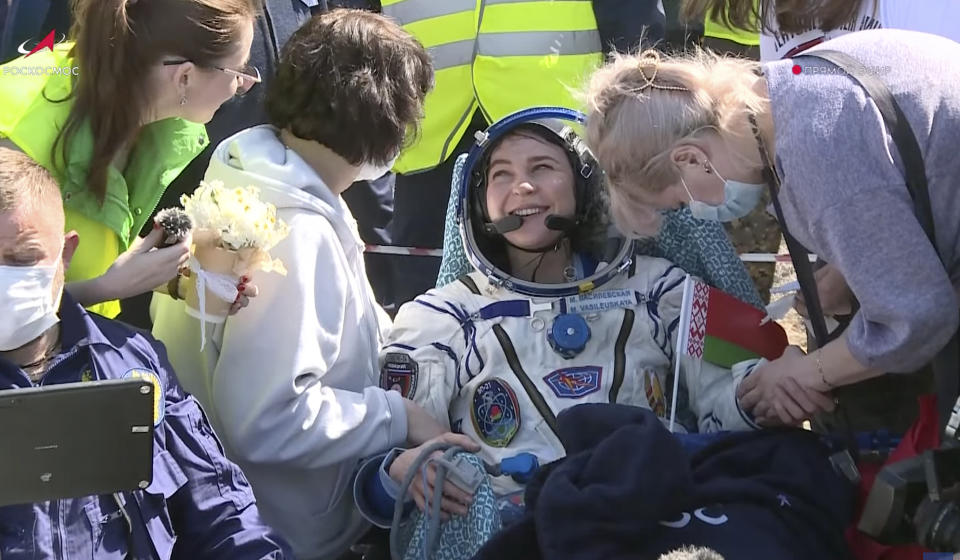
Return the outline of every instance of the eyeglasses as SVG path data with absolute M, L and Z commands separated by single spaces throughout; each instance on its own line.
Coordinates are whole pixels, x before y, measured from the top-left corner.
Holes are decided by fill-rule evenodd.
M 237 95 L 243 95 L 251 89 L 253 85 L 262 81 L 259 70 L 254 66 L 247 64 L 242 67 L 239 70 L 217 66 L 209 66 L 209 68 L 215 69 L 233 76 L 238 80 Z M 188 63 L 192 63 L 197 64 L 194 61 L 186 59 L 162 61 L 163 66 L 178 65 Z

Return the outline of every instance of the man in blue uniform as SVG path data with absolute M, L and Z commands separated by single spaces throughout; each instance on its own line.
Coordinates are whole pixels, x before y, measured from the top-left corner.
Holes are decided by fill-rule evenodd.
M 286 544 L 261 522 L 253 494 L 241 470 L 225 458 L 218 441 L 196 401 L 179 387 L 161 343 L 116 321 L 88 313 L 63 291 L 64 275 L 79 241 L 75 231 L 64 235 L 64 218 L 58 186 L 46 171 L 22 153 L 0 147 L 0 379 L 0 391 L 26 387 L 137 376 L 151 380 L 162 396 L 155 409 L 155 430 L 152 483 L 146 490 L 0 507 L 0 556 L 3 560 L 43 558 L 152 559 L 276 559 L 288 557 Z

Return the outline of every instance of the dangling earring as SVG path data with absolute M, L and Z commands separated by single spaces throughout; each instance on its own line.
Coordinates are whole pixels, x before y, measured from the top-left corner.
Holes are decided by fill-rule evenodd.
M 185 106 L 187 102 L 187 98 L 185 94 L 182 94 L 180 99 L 179 104 L 181 107 Z

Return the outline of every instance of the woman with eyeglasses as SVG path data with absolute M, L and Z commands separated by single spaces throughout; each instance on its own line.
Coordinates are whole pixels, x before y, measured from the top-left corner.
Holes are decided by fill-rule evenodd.
M 66 212 L 66 230 L 77 230 L 83 241 L 67 276 L 67 290 L 85 306 L 111 318 L 120 312 L 119 300 L 156 289 L 165 291 L 189 256 L 189 239 L 162 249 L 163 231 L 157 228 L 143 239 L 138 236 L 167 186 L 208 143 L 205 125 L 223 103 L 260 82 L 259 71 L 247 65 L 260 0 L 76 0 L 70 40 L 50 47 L 40 40 L 35 49 L 24 48 L 26 55 L 0 67 L 0 143 L 22 150 L 52 172 L 60 184 Z

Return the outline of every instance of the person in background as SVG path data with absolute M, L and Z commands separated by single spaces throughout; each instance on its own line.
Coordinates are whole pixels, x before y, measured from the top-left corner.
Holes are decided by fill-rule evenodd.
M 754 19 L 752 29 L 741 29 L 732 27 L 725 23 L 723 18 L 718 18 L 707 15 L 704 18 L 704 29 L 702 46 L 720 54 L 733 54 L 756 60 L 760 57 L 759 45 L 760 41 L 759 26 Z
M 960 40 L 960 28 L 956 24 L 960 15 L 960 2 L 930 2 L 919 7 L 908 0 L 828 0 L 817 2 L 802 0 L 685 0 L 681 10 L 688 17 L 703 13 L 735 30 L 756 32 L 756 22 L 761 22 L 760 55 L 763 62 L 792 57 L 815 45 L 850 32 L 882 28 L 918 31 L 942 36 L 954 40 Z
M 63 195 L 67 228 L 79 231 L 85 240 L 67 276 L 67 289 L 82 304 L 110 318 L 120 312 L 117 300 L 167 286 L 188 257 L 189 239 L 168 248 L 155 248 L 163 236 L 161 231 L 139 238 L 166 186 L 208 143 L 204 125 L 225 101 L 250 89 L 260 79 L 258 70 L 247 65 L 258 0 L 82 0 L 77 2 L 70 42 L 36 52 L 0 66 L 0 137 L 5 145 L 18 148 L 50 170 L 57 179 Z M 36 68 L 58 67 L 59 72 L 34 72 Z
M 570 91 L 603 62 L 604 53 L 620 50 L 624 52 L 654 44 L 664 36 L 664 10 L 660 0 L 599 0 L 567 2 L 488 2 L 481 8 L 472 3 L 414 2 L 407 0 L 382 0 L 383 13 L 401 24 L 432 52 L 438 84 L 427 98 L 421 135 L 402 152 L 393 170 L 397 173 L 393 218 L 388 229 L 393 245 L 436 249 L 442 246 L 445 216 L 456 155 L 468 151 L 475 134 L 518 109 L 539 106 L 580 107 Z M 394 258 L 396 284 L 393 295 L 395 309 L 435 286 L 441 260 L 423 256 Z
M 284 263 L 287 274 L 253 274 L 260 291 L 256 303 L 212 330 L 204 352 L 200 352 L 201 323 L 186 313 L 184 302 L 161 296 L 155 298 L 154 334 L 169 346 L 182 383 L 205 406 L 229 456 L 244 468 L 259 498 L 264 518 L 290 541 L 298 558 L 336 558 L 370 528 L 356 510 L 347 488 L 360 459 L 406 442 L 416 445 L 443 433 L 442 427 L 413 402 L 378 387 L 378 351 L 389 320 L 375 301 L 367 278 L 356 224 L 341 195 L 355 180 L 382 177 L 422 115 L 423 102 L 434 78 L 428 54 L 412 37 L 382 15 L 356 10 L 336 10 L 310 18 L 286 43 L 276 75 L 267 91 L 266 106 L 271 124 L 252 127 L 224 140 L 215 150 L 205 177 L 231 186 L 252 185 L 260 189 L 262 198 L 278 207 L 278 217 L 290 226 L 290 234 L 270 252 Z
M 0 507 L 0 557 L 7 559 L 84 558 L 119 560 L 128 558 L 183 559 L 291 559 L 287 545 L 261 521 L 253 492 L 239 468 L 224 457 L 220 445 L 196 400 L 182 390 L 159 342 L 120 323 L 85 311 L 64 288 L 65 277 L 80 240 L 73 230 L 64 235 L 64 216 L 59 189 L 50 173 L 19 151 L 0 147 L 0 291 L 4 294 L 0 301 L 0 388 L 5 394 L 33 386 L 126 378 L 135 373 L 152 381 L 161 398 L 154 417 L 153 482 L 143 490 Z M 5 430 L 24 429 L 5 425 Z

